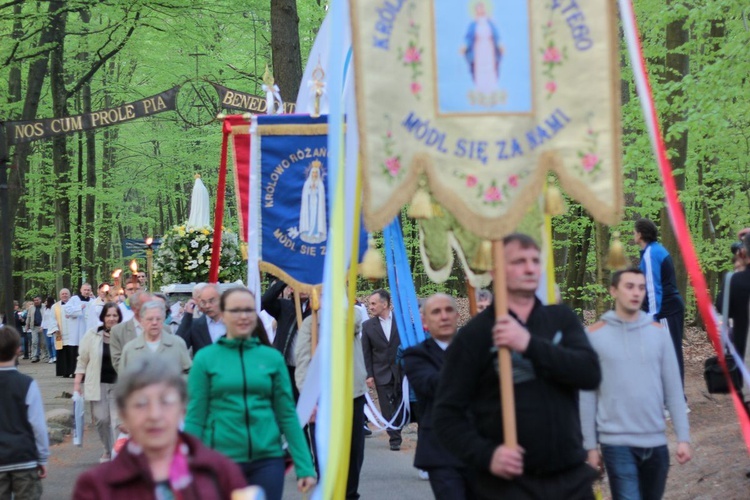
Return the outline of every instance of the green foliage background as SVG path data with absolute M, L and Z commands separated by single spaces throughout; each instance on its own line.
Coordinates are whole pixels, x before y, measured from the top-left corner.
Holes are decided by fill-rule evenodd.
M 173 112 L 95 132 L 96 185 L 86 187 L 83 156 L 88 152 L 84 136 L 69 136 L 66 145 L 73 168 L 62 176 L 55 175 L 51 141 L 34 142 L 21 188 L 14 236 L 15 286 L 16 298 L 81 282 L 84 270 L 95 283 L 123 264 L 120 246 L 122 239 L 159 235 L 187 219 L 189 195 L 195 173 L 200 173 L 211 194 L 215 196 L 221 135 L 217 123 L 196 127 L 188 126 Z M 674 161 L 682 199 L 701 262 L 711 284 L 718 284 L 721 272 L 731 268 L 729 248 L 739 228 L 750 224 L 750 194 L 749 57 L 750 28 L 748 8 L 735 0 L 635 0 L 635 6 L 658 109 Z M 101 56 L 123 43 L 121 49 L 98 69 L 90 80 L 91 106 L 94 110 L 143 98 L 199 76 L 235 89 L 260 95 L 260 77 L 271 58 L 270 2 L 258 0 L 112 0 L 108 2 L 73 0 L 62 3 L 67 15 L 63 53 L 65 84 L 69 91 Z M 626 53 L 622 47 L 622 112 L 624 183 L 627 209 L 622 223 L 611 229 L 621 231 L 629 255 L 636 263 L 637 249 L 631 242 L 632 220 L 643 215 L 657 221 L 674 256 L 680 251 L 669 239 L 668 221 L 663 212 L 663 190 L 644 125 Z M 594 222 L 578 205 L 570 204 L 567 214 L 554 219 L 556 271 L 564 298 L 580 309 L 604 306 L 607 274 L 602 265 L 612 233 Z M 9 84 L 0 91 L 0 120 L 15 120 L 22 116 L 30 68 L 48 48 L 38 40 L 49 18 L 47 1 L 20 1 L 0 4 L 0 80 Z M 440 290 L 464 294 L 463 275 L 458 268 L 446 285 L 434 285 L 426 279 L 419 257 L 416 225 L 403 216 L 403 227 L 415 281 L 421 295 Z M 301 50 L 304 63 L 325 12 L 325 1 L 297 0 Z M 53 97 L 48 75 L 44 79 L 36 118 L 53 117 Z M 90 230 L 80 226 L 83 201 L 88 195 L 95 200 L 95 218 Z M 69 230 L 62 231 L 56 207 L 62 197 L 70 201 Z M 227 195 L 227 226 L 236 228 L 236 208 L 230 185 Z M 80 89 L 66 99 L 70 115 L 83 112 Z M 92 262 L 86 261 L 85 242 L 92 237 L 96 251 Z M 70 266 L 61 266 L 61 248 L 70 250 Z M 20 80 L 22 99 L 13 98 L 12 82 Z M 382 285 L 362 282 L 363 291 Z M 686 276 L 678 271 L 683 289 Z

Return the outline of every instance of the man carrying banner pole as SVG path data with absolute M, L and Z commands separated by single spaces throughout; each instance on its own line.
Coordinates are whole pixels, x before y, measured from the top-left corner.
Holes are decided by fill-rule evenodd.
M 572 310 L 564 305 L 543 305 L 535 295 L 541 271 L 540 251 L 535 241 L 525 234 L 514 233 L 495 243 L 495 303 L 464 326 L 447 351 L 434 407 L 434 428 L 444 447 L 473 468 L 475 493 L 480 498 L 593 498 L 591 486 L 598 473 L 585 463 L 586 457 L 578 427 L 577 390 L 598 387 L 601 377 L 598 358 L 588 342 L 582 325 Z M 513 388 L 501 403 L 497 381 L 498 349 L 513 358 L 512 375 L 500 370 L 500 382 Z M 516 443 L 512 405 L 514 391 L 518 425 Z M 503 429 L 497 424 L 502 415 Z

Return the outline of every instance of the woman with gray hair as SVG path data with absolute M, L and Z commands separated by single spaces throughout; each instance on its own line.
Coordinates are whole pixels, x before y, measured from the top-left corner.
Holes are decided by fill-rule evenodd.
M 122 421 L 130 432 L 130 439 L 115 459 L 86 472 L 78 478 L 73 495 L 73 499 L 93 499 L 128 500 L 144 498 L 213 499 L 230 499 L 233 491 L 244 488 L 245 480 L 238 466 L 222 455 L 206 447 L 197 439 L 179 431 L 179 426 L 185 415 L 187 400 L 186 383 L 178 366 L 164 362 L 156 355 L 148 353 L 135 360 L 122 372 L 115 389 L 116 400 Z
M 136 359 L 147 354 L 154 354 L 163 361 L 173 364 L 181 369 L 183 373 L 187 373 L 192 364 L 185 342 L 178 336 L 164 332 L 162 328 L 165 317 L 165 304 L 161 301 L 153 300 L 144 304 L 140 311 L 140 323 L 143 334 L 128 342 L 123 349 L 118 372 L 122 372 Z

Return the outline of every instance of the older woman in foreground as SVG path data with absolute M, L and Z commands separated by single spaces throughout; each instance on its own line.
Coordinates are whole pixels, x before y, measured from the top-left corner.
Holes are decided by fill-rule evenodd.
M 87 471 L 78 478 L 73 495 L 74 500 L 97 499 L 124 500 L 143 499 L 230 499 L 232 491 L 245 487 L 245 481 L 239 468 L 227 458 L 201 444 L 199 440 L 178 431 L 179 425 L 185 414 L 187 395 L 186 383 L 178 367 L 170 363 L 163 363 L 155 354 L 138 357 L 121 375 L 115 390 L 116 399 L 122 421 L 131 433 L 131 438 L 118 456 L 113 460 Z

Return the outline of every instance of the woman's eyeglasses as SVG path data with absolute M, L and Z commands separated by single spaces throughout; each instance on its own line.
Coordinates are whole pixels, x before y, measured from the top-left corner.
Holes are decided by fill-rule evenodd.
M 250 308 L 239 308 L 235 309 L 228 309 L 223 312 L 231 314 L 236 315 L 250 315 L 256 312 L 256 309 Z

